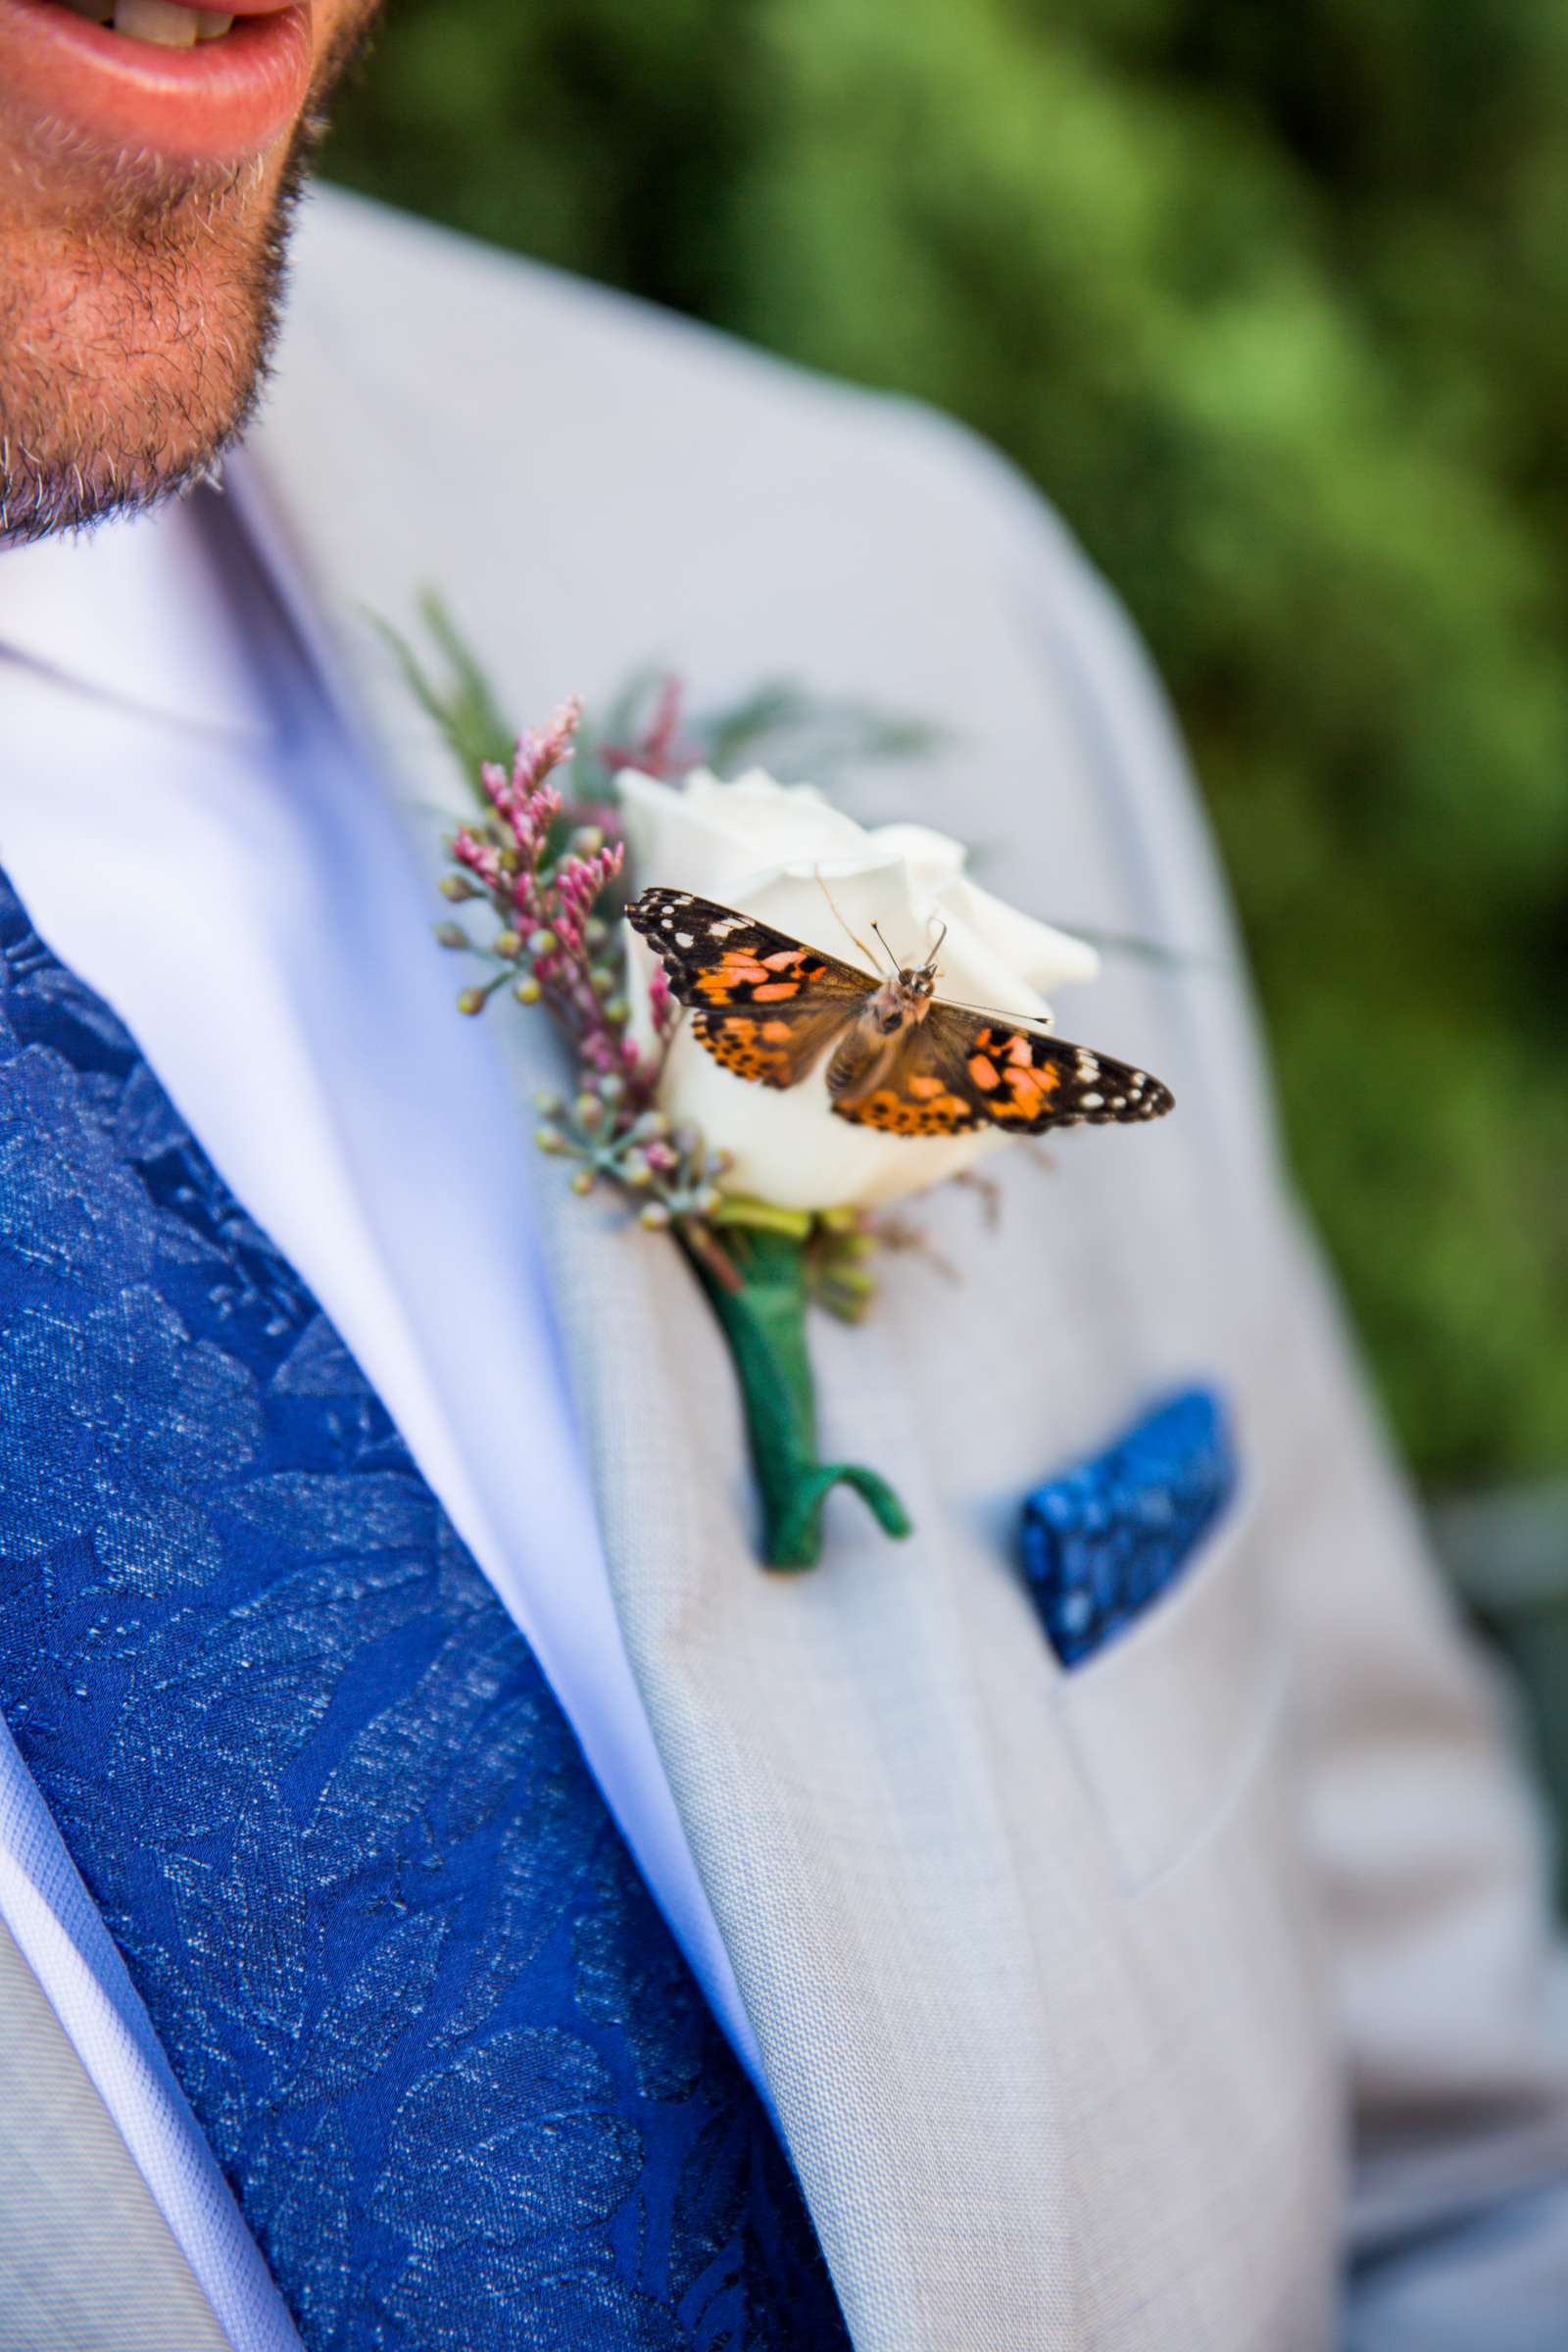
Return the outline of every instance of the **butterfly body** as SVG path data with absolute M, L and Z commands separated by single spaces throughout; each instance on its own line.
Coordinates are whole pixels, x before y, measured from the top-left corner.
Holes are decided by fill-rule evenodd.
M 645 891 L 627 909 L 627 919 L 660 955 L 675 998 L 694 1011 L 693 1033 L 715 1061 L 742 1079 L 782 1090 L 801 1084 L 827 1054 L 826 1091 L 836 1115 L 885 1132 L 915 1137 L 947 1137 L 987 1125 L 1031 1134 L 1061 1126 L 1149 1120 L 1173 1107 L 1169 1091 L 1146 1072 L 1045 1034 L 1040 1028 L 946 1002 L 936 994 L 936 958 L 880 975 L 866 972 L 730 908 L 689 893 L 657 887 Z
M 826 1086 L 833 1107 L 847 1113 L 857 1102 L 875 1091 L 879 1081 L 892 1072 L 905 1050 L 908 1033 L 927 1019 L 935 1003 L 931 978 L 923 971 L 905 970 L 876 987 L 853 1019 L 833 1053 L 826 1069 Z

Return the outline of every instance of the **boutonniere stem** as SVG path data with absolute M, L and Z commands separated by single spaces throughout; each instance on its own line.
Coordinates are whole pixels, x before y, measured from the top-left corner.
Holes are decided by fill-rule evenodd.
M 809 1216 L 726 1223 L 727 1261 L 737 1279 L 721 1280 L 712 1264 L 694 1251 L 691 1258 L 728 1345 L 742 1394 L 763 1516 L 763 1558 L 772 1569 L 794 1571 L 817 1566 L 823 1547 L 822 1509 L 832 1489 L 843 1485 L 860 1495 L 887 1536 L 908 1536 L 911 1523 L 898 1495 L 878 1473 L 856 1464 L 821 1462 L 818 1453 L 814 1390 L 808 1344 Z

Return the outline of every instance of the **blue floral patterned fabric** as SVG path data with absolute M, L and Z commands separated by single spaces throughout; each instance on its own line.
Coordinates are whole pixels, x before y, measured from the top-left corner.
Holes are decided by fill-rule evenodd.
M 1106 1451 L 1041 1485 L 1026 1501 L 1023 1526 L 1023 1567 L 1049 1637 L 1065 1666 L 1076 1666 L 1128 1627 L 1177 1580 L 1201 1537 L 1229 1502 L 1236 1484 L 1235 1458 L 1223 1405 L 1211 1391 L 1198 1387 L 1162 1404 L 1119 1438 Z
M 373 1393 L 290 1267 L 230 1198 L 115 1016 L 39 944 L 15 894 L 0 881 L 0 1703 L 312 2352 L 835 2352 L 849 2341 L 799 2193 L 770 2125 L 649 1896 L 534 1658 L 462 1546 Z

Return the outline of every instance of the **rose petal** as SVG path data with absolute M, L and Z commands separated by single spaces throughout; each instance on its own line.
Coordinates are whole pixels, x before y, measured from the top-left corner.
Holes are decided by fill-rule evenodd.
M 1061 986 L 1091 982 L 1099 975 L 1100 957 L 1092 946 L 1070 934 L 1012 907 L 964 876 L 949 886 L 943 901 L 985 937 L 997 956 L 1039 989 L 1049 991 Z

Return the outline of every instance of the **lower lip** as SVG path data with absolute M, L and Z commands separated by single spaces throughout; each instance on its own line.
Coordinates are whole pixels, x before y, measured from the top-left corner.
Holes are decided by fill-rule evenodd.
M 243 13 L 223 37 L 178 50 L 131 40 L 47 0 L 0 0 L 0 119 L 56 121 L 96 146 L 195 163 L 241 161 L 266 149 L 297 121 L 308 95 L 313 60 L 309 0 L 265 13 Z

